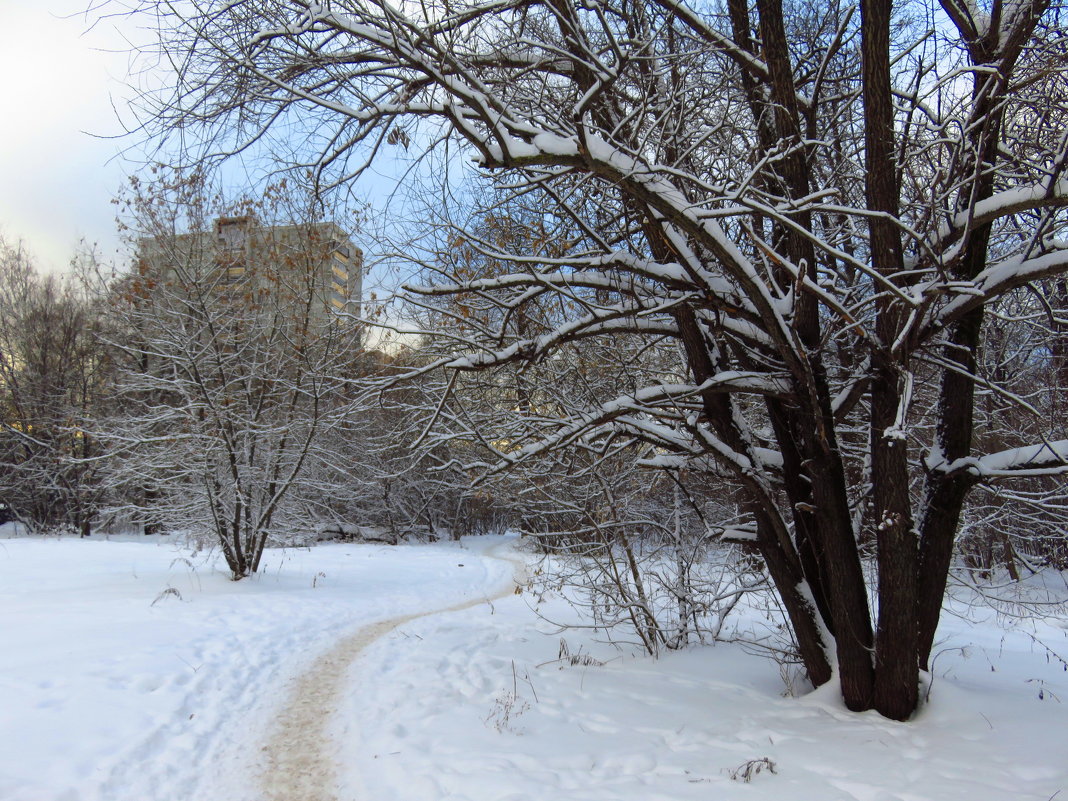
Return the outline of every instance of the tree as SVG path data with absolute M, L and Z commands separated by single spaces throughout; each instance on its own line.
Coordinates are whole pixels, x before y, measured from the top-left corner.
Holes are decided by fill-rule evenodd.
M 398 377 L 407 374 L 422 357 L 418 349 L 400 348 L 390 353 L 374 350 L 363 353 L 352 376 L 354 384 L 360 387 L 359 402 L 350 407 L 343 424 L 333 429 L 323 447 L 331 453 L 331 462 L 322 462 L 318 469 L 335 474 L 331 481 L 337 489 L 327 497 L 316 491 L 298 493 L 311 511 L 329 507 L 328 517 L 357 528 L 342 526 L 338 533 L 396 542 L 405 537 L 453 538 L 465 534 L 504 532 L 509 521 L 497 498 L 487 488 L 471 491 L 471 477 L 459 467 L 456 444 L 427 443 L 419 436 L 426 427 L 427 409 L 434 406 L 442 389 L 438 375 L 428 375 L 419 380 L 393 384 Z
M 87 537 L 102 501 L 97 479 L 103 455 L 88 423 L 106 396 L 110 377 L 110 359 L 95 337 L 100 327 L 100 309 L 72 281 L 62 282 L 53 275 L 42 276 L 35 269 L 27 252 L 0 239 L 0 496 L 31 529 L 41 531 L 74 530 Z
M 989 305 L 1068 269 L 1064 234 L 1068 156 L 1060 106 L 1047 117 L 1023 114 L 1027 84 L 1064 79 L 1064 33 L 1059 8 L 1047 2 L 992 2 L 986 11 L 963 1 L 846 4 L 728 0 L 723 11 L 673 0 L 434 2 L 398 7 L 378 2 L 146 3 L 162 22 L 161 49 L 180 66 L 175 92 L 147 98 L 146 110 L 163 132 L 199 131 L 221 154 L 242 148 L 282 123 L 314 133 L 308 158 L 324 181 L 344 182 L 382 147 L 456 143 L 474 158 L 486 181 L 530 209 L 530 233 L 554 237 L 561 252 L 512 252 L 471 236 L 507 273 L 482 276 L 453 271 L 433 286 L 411 287 L 415 298 L 462 297 L 492 309 L 439 365 L 458 372 L 548 361 L 583 341 L 668 339 L 678 344 L 685 381 L 647 381 L 632 391 L 531 420 L 523 446 L 508 442 L 497 458 L 513 464 L 555 447 L 630 439 L 656 448 L 655 464 L 729 473 L 744 490 L 752 535 L 789 618 L 809 677 L 818 686 L 836 675 L 847 707 L 907 719 L 918 703 L 919 671 L 928 664 L 954 545 L 968 494 L 977 484 L 1064 471 L 1068 444 L 1053 420 L 1029 447 L 986 454 L 975 449 L 976 390 L 990 385 L 976 370 Z M 858 542 L 875 542 L 878 600 L 873 615 Z M 513 320 L 541 307 L 559 314 L 521 335 Z M 918 404 L 934 386 L 933 404 Z
M 116 455 L 114 483 L 125 488 L 128 507 L 149 523 L 206 533 L 221 549 L 235 581 L 257 571 L 265 546 L 274 538 L 286 542 L 309 523 L 292 514 L 292 501 L 302 492 L 331 495 L 339 472 L 317 469 L 320 463 L 333 464 L 333 455 L 323 447 L 331 430 L 341 425 L 354 402 L 350 373 L 360 350 L 361 328 L 330 305 L 335 257 L 345 246 L 347 234 L 297 205 L 284 185 L 270 188 L 261 202 L 218 207 L 199 176 L 177 174 L 148 187 L 135 183 L 130 205 L 141 255 L 134 271 L 113 286 L 113 346 L 122 356 L 113 418 L 97 423 Z M 221 207 L 231 213 L 215 220 Z

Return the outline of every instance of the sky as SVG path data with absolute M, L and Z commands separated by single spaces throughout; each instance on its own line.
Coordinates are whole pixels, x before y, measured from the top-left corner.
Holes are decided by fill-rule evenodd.
M 125 131 L 137 121 L 128 102 L 136 93 L 129 87 L 140 80 L 130 69 L 142 63 L 132 43 L 150 41 L 152 35 L 141 28 L 142 23 L 123 16 L 103 17 L 91 7 L 122 8 L 120 0 L 0 0 L 0 235 L 11 245 L 21 242 L 42 270 L 63 272 L 83 242 L 93 245 L 103 261 L 121 268 L 129 252 L 118 232 L 114 199 L 140 165 L 134 155 L 145 141 Z M 391 195 L 393 181 L 377 176 L 360 182 L 360 197 L 397 208 Z M 224 177 L 237 188 L 252 181 L 238 164 Z
M 92 0 L 0 0 L 0 233 L 10 245 L 22 241 L 41 269 L 60 272 L 66 269 L 81 240 L 95 244 L 104 260 L 122 259 L 112 200 L 135 166 L 119 154 L 134 144 L 132 137 L 115 138 L 125 130 L 115 111 L 126 113 L 127 78 L 131 56 L 127 39 L 116 29 L 117 21 L 94 22 L 85 12 Z
M 87 245 L 93 248 L 102 263 L 121 270 L 130 263 L 130 246 L 117 231 L 115 198 L 141 166 L 137 156 L 149 149 L 143 135 L 125 133 L 137 122 L 129 100 L 137 94 L 131 85 L 146 81 L 166 86 L 163 75 L 140 76 L 137 69 L 148 61 L 139 55 L 133 43 L 153 41 L 155 34 L 142 27 L 147 23 L 121 15 L 103 16 L 99 9 L 121 10 L 124 0 L 0 0 L 0 236 L 10 245 L 21 244 L 41 271 L 64 273 L 75 255 Z M 406 153 L 380 152 L 376 167 L 348 189 L 351 193 L 342 201 L 356 207 L 368 202 L 373 209 L 369 218 L 403 227 L 410 204 L 396 189 L 398 177 L 407 171 Z M 260 168 L 235 162 L 220 175 L 230 195 L 263 181 L 252 173 Z M 364 280 L 364 292 L 383 294 L 396 287 L 398 278 L 382 266 Z M 374 250 L 369 229 L 356 234 L 366 254 Z

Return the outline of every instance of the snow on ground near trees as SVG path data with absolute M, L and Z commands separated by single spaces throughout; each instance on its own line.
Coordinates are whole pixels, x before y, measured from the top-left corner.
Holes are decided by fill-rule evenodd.
M 559 599 L 528 592 L 461 611 L 418 618 L 383 636 L 352 664 L 348 693 L 332 725 L 341 759 L 339 801 L 584 801 L 662 801 L 766 799 L 837 801 L 1047 800 L 1068 796 L 1068 673 L 1028 635 L 1033 634 L 1063 657 L 1068 649 L 1065 622 L 1052 618 L 1006 629 L 988 613 L 945 617 L 930 703 L 909 725 L 846 712 L 828 688 L 801 698 L 784 697 L 778 665 L 729 645 L 693 649 L 656 660 L 596 642 L 587 631 L 560 631 L 539 616 L 566 620 L 571 612 Z M 0 799 L 7 801 L 258 801 L 258 757 L 292 681 L 340 636 L 369 622 L 494 594 L 506 583 L 512 566 L 484 554 L 491 538 L 434 546 L 323 545 L 310 550 L 270 554 L 263 576 L 233 584 L 216 564 L 186 556 L 167 541 L 19 540 L 0 540 Z M 572 654 L 589 655 L 587 665 L 558 660 L 561 636 Z M 765 768 L 745 782 L 740 774 L 746 764 Z
M 1025 633 L 1030 630 L 1066 656 L 1065 620 L 1047 620 L 1007 632 L 985 614 L 981 625 L 948 616 L 941 635 L 930 703 L 911 724 L 893 723 L 873 713 L 850 714 L 830 686 L 801 698 L 786 697 L 778 665 L 729 645 L 692 649 L 656 660 L 606 647 L 575 631 L 558 632 L 532 616 L 528 601 L 543 615 L 557 620 L 571 617 L 559 603 L 517 598 L 495 604 L 494 615 L 478 609 L 415 621 L 372 647 L 354 673 L 376 683 L 376 693 L 352 693 L 341 730 L 360 735 L 349 750 L 351 787 L 368 789 L 342 798 L 469 801 L 665 801 L 759 799 L 782 801 L 1023 801 L 1068 796 L 1068 673 Z M 605 664 L 583 666 L 556 659 L 561 637 L 572 655 L 580 652 Z M 775 767 L 742 779 L 746 764 L 754 770 L 766 759 Z
M 475 597 L 508 581 L 512 566 L 495 560 L 474 559 L 456 547 L 322 545 L 314 549 L 267 552 L 261 576 L 232 583 L 221 561 L 192 557 L 163 538 L 152 542 L 19 539 L 0 540 L 0 798 L 4 801 L 256 801 L 256 761 L 272 718 L 286 699 L 286 683 L 343 634 L 369 622 Z

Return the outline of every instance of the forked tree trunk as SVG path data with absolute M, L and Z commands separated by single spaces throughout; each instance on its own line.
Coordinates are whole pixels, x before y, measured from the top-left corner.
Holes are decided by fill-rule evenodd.
M 993 196 L 1009 79 L 1023 49 L 1049 5 L 1048 0 L 1038 0 L 1012 7 L 1014 14 L 1010 25 L 993 25 L 984 37 L 976 34 L 972 21 L 950 13 L 968 47 L 971 63 L 985 67 L 974 74 L 972 123 L 968 139 L 973 160 L 971 179 L 965 183 L 959 202 L 961 212 Z M 966 495 L 978 479 L 964 471 L 950 474 L 934 471 L 928 474 L 924 500 L 924 517 L 920 525 L 919 584 L 917 617 L 919 664 L 928 666 L 946 587 L 954 544 Z M 963 316 L 949 331 L 942 358 L 955 368 L 944 370 L 937 412 L 936 448 L 947 464 L 971 455 L 974 426 L 975 376 L 985 308 L 981 306 Z M 974 280 L 988 265 L 991 223 L 970 229 L 961 245 L 961 255 L 954 266 L 953 278 L 964 281 Z

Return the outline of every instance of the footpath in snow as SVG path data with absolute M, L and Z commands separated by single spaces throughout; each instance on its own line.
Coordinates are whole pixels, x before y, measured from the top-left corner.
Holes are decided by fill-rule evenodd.
M 467 540 L 460 544 L 396 547 L 332 545 L 271 555 L 263 576 L 234 584 L 212 563 L 189 557 L 169 543 L 13 539 L 0 542 L 0 797 L 4 801 L 304 801 L 299 792 L 327 793 L 316 801 L 728 801 L 751 798 L 796 801 L 1040 801 L 1068 797 L 1068 674 L 1055 655 L 1068 651 L 1065 622 L 1053 617 L 1007 628 L 987 614 L 946 615 L 930 704 L 908 725 L 846 712 L 828 688 L 801 698 L 785 697 L 777 664 L 726 645 L 693 649 L 656 660 L 597 642 L 585 630 L 560 631 L 551 621 L 574 619 L 560 598 L 531 591 L 490 599 L 509 587 L 514 565 L 485 552 L 501 540 Z M 466 605 L 396 623 L 395 618 Z M 322 704 L 337 710 L 324 718 Z
M 345 636 L 375 621 L 482 598 L 496 587 L 510 587 L 512 564 L 480 556 L 456 544 L 398 547 L 327 544 L 308 550 L 269 551 L 260 576 L 234 583 L 218 560 L 195 557 L 166 539 L 122 541 L 17 538 L 0 540 L 0 801 L 263 801 L 260 776 L 265 767 L 267 738 L 301 675 Z
M 1063 656 L 1068 650 L 1065 620 L 1050 618 L 1006 630 L 989 614 L 955 605 L 942 628 L 929 705 L 910 723 L 894 723 L 871 713 L 847 712 L 832 686 L 800 698 L 786 697 L 778 664 L 729 645 L 695 648 L 656 659 L 597 643 L 586 631 L 556 629 L 547 620 L 575 620 L 570 609 L 557 598 L 527 594 L 495 603 L 491 615 L 483 608 L 415 620 L 369 647 L 354 670 L 353 681 L 374 684 L 371 693 L 354 689 L 337 725 L 350 781 L 340 799 L 411 801 L 747 801 L 1045 801 L 1068 798 L 1068 672 L 1031 637 L 1036 635 Z

